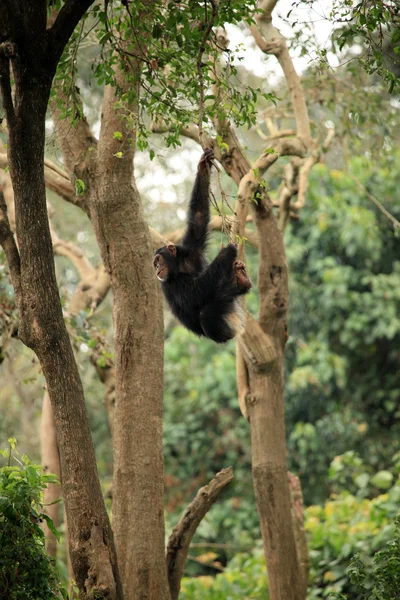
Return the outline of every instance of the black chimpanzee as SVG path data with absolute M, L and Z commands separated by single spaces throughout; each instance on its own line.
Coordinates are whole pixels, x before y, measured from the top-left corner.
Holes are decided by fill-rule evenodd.
M 201 157 L 189 206 L 187 227 L 181 245 L 168 244 L 155 252 L 154 265 L 158 279 L 162 282 L 162 289 L 172 311 L 184 326 L 198 335 L 207 337 L 219 343 L 224 343 L 243 331 L 244 323 L 244 316 L 237 297 L 248 292 L 252 284 L 246 272 L 245 265 L 237 259 L 237 246 L 230 244 L 223 248 L 209 265 L 204 256 L 207 239 L 207 231 L 210 218 L 209 199 L 210 167 L 214 156 L 212 149 L 206 149 Z

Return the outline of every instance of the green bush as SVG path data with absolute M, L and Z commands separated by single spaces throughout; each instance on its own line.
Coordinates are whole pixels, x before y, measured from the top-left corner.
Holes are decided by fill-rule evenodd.
M 343 493 L 335 496 L 322 507 L 314 506 L 308 508 L 305 515 L 311 565 L 308 600 L 331 598 L 350 600 L 392 600 L 399 598 L 400 582 L 400 538 L 393 521 L 397 515 L 400 497 L 400 479 L 388 492 L 370 500 Z M 238 554 L 228 565 L 224 572 L 214 577 L 187 578 L 182 581 L 181 600 L 240 600 L 244 598 L 254 600 L 266 600 L 268 596 L 264 557 L 261 551 L 256 551 L 251 555 Z
M 15 440 L 10 438 L 10 449 L 0 452 L 7 460 L 8 464 L 0 468 L 0 597 L 9 600 L 52 600 L 65 595 L 59 584 L 57 575 L 52 559 L 46 554 L 44 534 L 39 523 L 45 520 L 52 531 L 58 536 L 51 520 L 43 511 L 42 492 L 48 483 L 55 483 L 59 480 L 53 475 L 44 475 L 39 466 L 32 464 L 26 456 L 22 456 L 20 461 L 14 454 L 14 460 L 18 465 L 11 465 L 12 451 L 15 447 Z

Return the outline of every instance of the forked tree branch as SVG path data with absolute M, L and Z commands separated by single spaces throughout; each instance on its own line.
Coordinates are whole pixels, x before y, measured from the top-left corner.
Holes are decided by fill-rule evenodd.
M 276 57 L 282 69 L 289 89 L 297 127 L 297 135 L 302 138 L 307 147 L 311 141 L 310 123 L 307 109 L 301 85 L 300 79 L 295 69 L 289 52 L 286 44 L 286 40 L 272 24 L 272 14 L 278 0 L 263 0 L 259 6 L 261 11 L 256 18 L 258 25 L 253 24 L 249 27 L 257 44 L 264 54 L 274 54 Z
M 63 51 L 75 28 L 85 13 L 94 1 L 95 0 L 67 0 L 61 8 L 52 26 L 47 31 L 47 35 L 50 39 L 50 45 L 53 61 L 56 66 L 63 52 Z
M 167 561 L 168 580 L 171 594 L 171 600 L 177 600 L 179 595 L 181 580 L 191 541 L 201 521 L 218 498 L 227 485 L 234 479 L 232 467 L 220 471 L 210 482 L 209 484 L 199 489 L 194 500 L 190 503 L 183 516 L 173 530 L 168 540 L 166 561 Z

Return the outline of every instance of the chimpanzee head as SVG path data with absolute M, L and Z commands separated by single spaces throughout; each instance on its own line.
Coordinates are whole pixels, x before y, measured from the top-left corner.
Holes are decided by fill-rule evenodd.
M 181 252 L 181 248 L 173 244 L 169 244 L 166 246 L 162 247 L 156 251 L 153 262 L 156 272 L 156 276 L 161 282 L 165 282 L 169 279 L 176 276 L 180 270 L 180 265 L 182 261 Z

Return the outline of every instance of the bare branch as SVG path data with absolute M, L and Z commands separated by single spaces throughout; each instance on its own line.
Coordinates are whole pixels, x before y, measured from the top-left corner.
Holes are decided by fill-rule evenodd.
M 181 129 L 180 134 L 184 137 L 191 139 L 200 145 L 200 134 L 198 126 L 193 123 Z M 206 133 L 202 131 L 202 138 L 203 142 L 209 147 L 213 147 L 215 156 L 219 160 L 220 151 L 218 147 L 215 143 L 215 140 Z M 170 129 L 164 124 L 153 122 L 151 126 L 151 130 L 153 133 L 160 134 L 166 133 Z
M 7 208 L 3 192 L 0 192 L 0 244 L 3 248 L 7 259 L 18 305 L 21 300 L 21 283 L 20 262 L 20 258 L 17 246 L 12 232 L 10 226 L 7 214 Z
M 272 24 L 272 13 L 278 0 L 267 0 L 261 3 L 260 8 L 264 11 L 256 16 L 258 26 L 254 24 L 250 26 L 250 30 L 259 48 L 266 54 L 275 54 L 284 74 L 290 94 L 297 126 L 297 135 L 302 138 L 305 144 L 309 147 L 311 139 L 310 125 L 307 108 L 299 77 L 295 69 L 284 38 L 281 34 Z
M 367 189 L 352 173 L 348 172 L 348 173 L 351 178 L 356 184 L 357 186 L 379 209 L 388 219 L 392 221 L 394 228 L 400 228 L 400 222 L 392 215 L 387 210 Z
M 50 47 L 52 51 L 52 56 L 54 64 L 57 64 L 66 45 L 76 26 L 88 8 L 93 4 L 94 0 L 67 0 L 61 8 L 51 28 L 47 30 L 47 35 L 50 39 Z
M 330 128 L 322 145 L 318 145 L 318 141 L 315 139 L 314 145 L 314 149 L 311 154 L 304 159 L 300 167 L 298 178 L 298 199 L 296 203 L 291 206 L 292 209 L 298 211 L 304 207 L 306 199 L 306 194 L 308 187 L 309 177 L 313 166 L 319 162 L 321 157 L 322 152 L 326 152 L 328 149 L 334 137 L 334 129 Z
M 291 129 L 276 130 L 272 133 L 269 135 L 264 134 L 264 133 L 258 126 L 256 129 L 257 134 L 264 140 L 264 141 L 269 142 L 276 139 L 287 137 L 292 137 L 296 136 L 296 131 Z
M 226 230 L 231 231 L 234 227 L 237 220 L 237 216 L 231 217 L 223 217 L 218 215 L 212 217 L 208 227 L 210 231 L 217 231 Z M 165 234 L 162 238 L 176 244 L 180 242 L 183 236 L 184 228 L 181 228 Z M 256 233 L 247 229 L 243 231 L 243 236 L 249 244 L 257 248 L 259 244 L 258 238 Z
M 170 591 L 172 600 L 177 600 L 179 595 L 181 580 L 191 541 L 201 521 L 207 513 L 212 505 L 216 502 L 220 494 L 233 479 L 233 469 L 230 467 L 221 471 L 211 480 L 209 484 L 199 489 L 194 500 L 190 503 L 183 516 L 173 530 L 168 541 L 166 558 Z
M 85 197 L 81 196 L 77 196 L 68 176 L 68 174 L 64 172 L 51 161 L 45 158 L 44 165 L 45 181 L 46 187 L 58 195 L 65 200 L 79 207 L 87 214 L 89 212 Z M 0 168 L 5 169 L 8 165 L 7 153 L 0 152 Z
M 285 229 L 289 219 L 290 213 L 290 203 L 293 196 L 298 193 L 298 183 L 299 163 L 302 160 L 297 157 L 294 157 L 289 164 L 285 165 L 284 169 L 283 182 L 280 194 L 279 205 L 279 222 L 278 220 L 279 229 L 283 232 Z
M 248 203 L 256 192 L 262 176 L 269 167 L 282 155 L 292 155 L 302 157 L 306 154 L 306 148 L 300 138 L 290 138 L 288 139 L 279 139 L 274 141 L 271 146 L 274 149 L 274 153 L 263 154 L 259 157 L 245 176 L 240 181 L 237 196 L 238 203 L 236 212 L 239 223 L 243 223 L 247 213 L 247 207 Z
M 12 96 L 10 73 L 10 58 L 15 55 L 15 47 L 13 43 L 7 41 L 0 44 L 0 88 L 2 99 L 4 109 L 5 109 L 7 120 L 10 124 L 15 118 L 15 111 Z
M 76 268 L 81 279 L 89 279 L 95 277 L 96 271 L 80 248 L 72 243 L 61 239 L 53 229 L 51 229 L 53 248 L 56 254 L 69 258 Z

